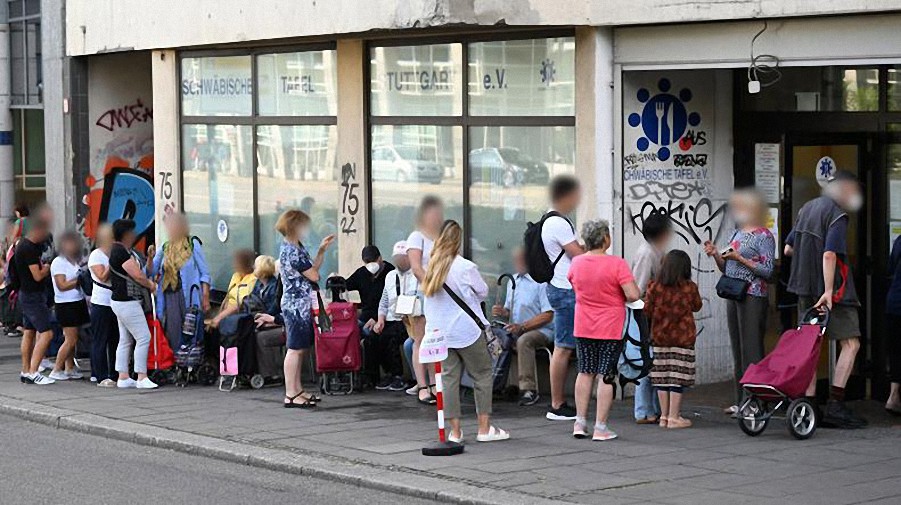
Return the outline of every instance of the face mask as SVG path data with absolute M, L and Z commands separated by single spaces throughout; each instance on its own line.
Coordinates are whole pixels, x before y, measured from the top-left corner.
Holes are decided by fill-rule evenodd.
M 365 268 L 373 275 L 377 273 L 380 269 L 380 264 L 376 262 L 373 262 L 365 264 Z
M 859 193 L 854 193 L 848 198 L 847 205 L 847 210 L 851 212 L 856 212 L 860 210 L 863 206 L 864 201 L 863 196 Z
M 733 217 L 734 223 L 740 226 L 747 224 L 751 221 L 751 215 L 745 212 L 734 212 Z

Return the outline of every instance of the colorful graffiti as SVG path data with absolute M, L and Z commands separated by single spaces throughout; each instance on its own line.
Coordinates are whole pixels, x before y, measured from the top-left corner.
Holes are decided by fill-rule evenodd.
M 153 181 L 153 154 L 142 156 L 134 168 L 124 159 L 112 155 L 104 165 L 103 177 L 99 180 L 90 174 L 85 181 L 88 191 L 82 202 L 89 208 L 84 223 L 84 233 L 87 238 L 94 239 L 99 224 L 120 219 L 131 219 L 136 222 L 139 239 L 138 248 L 143 249 L 145 245 L 153 242 L 155 207 L 155 195 Z

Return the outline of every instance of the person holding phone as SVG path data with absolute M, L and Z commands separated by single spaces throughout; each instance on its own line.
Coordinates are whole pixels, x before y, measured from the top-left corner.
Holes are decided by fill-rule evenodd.
M 704 243 L 705 253 L 714 260 L 719 270 L 727 277 L 747 282 L 747 287 L 740 300 L 727 299 L 727 318 L 734 364 L 735 403 L 724 411 L 729 414 L 735 414 L 742 397 L 742 391 L 739 382 L 748 366 L 761 360 L 765 354 L 763 341 L 766 330 L 769 296 L 769 281 L 773 275 L 775 258 L 775 239 L 766 225 L 768 209 L 765 201 L 760 193 L 751 188 L 734 191 L 729 202 L 730 216 L 736 226 L 727 245 L 719 249 L 710 240 Z

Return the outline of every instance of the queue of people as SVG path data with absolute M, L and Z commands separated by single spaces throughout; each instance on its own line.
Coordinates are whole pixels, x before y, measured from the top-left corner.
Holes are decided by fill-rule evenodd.
M 62 233 L 54 259 L 48 265 L 49 220 L 21 210 L 8 270 L 23 313 L 22 383 L 41 385 L 84 377 L 74 361 L 79 329 L 89 323 L 92 331 L 91 376 L 101 387 L 153 389 L 157 386 L 147 375 L 149 293 L 156 294 L 156 311 L 172 348 L 176 348 L 187 309 L 200 306 L 211 329 L 251 303 L 259 330 L 282 328 L 287 349 L 283 365 L 284 408 L 314 409 L 323 399 L 303 388 L 302 369 L 314 341 L 313 303 L 322 277 L 323 256 L 336 240 L 332 235 L 310 244 L 311 217 L 299 210 L 285 211 L 275 225 L 282 238 L 278 259 L 241 249 L 233 257 L 234 272 L 217 313 L 211 309 L 211 277 L 201 241 L 190 234 L 186 217 L 175 213 L 165 221 L 168 240 L 157 249 L 149 247 L 147 263 L 135 250 L 135 223 L 124 219 L 100 227 L 87 263 L 92 292 L 85 292 L 81 267 L 83 244 L 77 232 Z M 643 307 L 650 324 L 655 362 L 648 375 L 635 384 L 634 422 L 669 429 L 688 429 L 693 423 L 682 415 L 683 395 L 695 383 L 697 330 L 694 316 L 703 306 L 690 256 L 669 246 L 674 234 L 670 218 L 657 212 L 642 221 L 643 239 L 630 264 L 609 252 L 612 242 L 609 222 L 589 219 L 578 230 L 569 217 L 581 203 L 582 188 L 576 178 L 558 175 L 549 185 L 550 208 L 540 221 L 540 260 L 546 268 L 546 279 L 532 276 L 538 269 L 527 245 L 512 252 L 514 290 L 508 288 L 504 302 L 491 306 L 490 316 L 515 342 L 520 406 L 532 406 L 540 401 L 535 354 L 548 349 L 550 397 L 545 416 L 550 421 L 573 421 L 573 437 L 604 441 L 618 437 L 609 422 L 628 303 Z M 346 289 L 359 292 L 358 319 L 366 351 L 365 376 L 376 390 L 405 391 L 427 406 L 436 404 L 434 368 L 419 361 L 419 349 L 426 335 L 441 333 L 449 351 L 443 366 L 444 408 L 452 442 L 463 442 L 459 388 L 466 374 L 471 381 L 477 414 L 477 442 L 509 440 L 511 434 L 493 423 L 494 363 L 489 344 L 492 329 L 483 306 L 489 289 L 477 265 L 461 255 L 464 233 L 459 223 L 444 219 L 443 203 L 429 195 L 420 202 L 413 233 L 392 247 L 390 259 L 372 244 L 361 251 L 362 265 L 347 278 Z M 822 423 L 845 429 L 867 425 L 844 404 L 844 390 L 860 344 L 857 298 L 847 259 L 848 216 L 862 205 L 860 186 L 852 175 L 840 172 L 829 181 L 822 196 L 804 205 L 785 243 L 784 255 L 792 258 L 789 291 L 799 296 L 799 312 L 811 306 L 832 312 L 826 335 L 838 341 L 841 349 Z M 738 291 L 725 299 L 736 383 L 734 405 L 725 411 L 734 415 L 743 398 L 738 382 L 748 366 L 763 359 L 770 289 L 775 270 L 776 240 L 766 226 L 767 204 L 754 190 L 737 190 L 730 199 L 729 214 L 736 227 L 724 244 L 704 243 L 704 251 Z M 892 387 L 885 409 L 901 415 L 901 343 L 891 351 Z M 50 374 L 38 371 L 53 336 L 49 305 L 64 337 Z M 901 276 L 895 274 L 887 304 L 890 323 L 901 320 Z M 572 406 L 564 394 L 574 354 L 577 372 Z M 893 244 L 891 271 L 896 274 L 901 260 L 901 238 Z M 589 410 L 593 395 L 596 400 L 593 423 Z M 48 297 L 47 282 L 52 286 L 52 304 Z

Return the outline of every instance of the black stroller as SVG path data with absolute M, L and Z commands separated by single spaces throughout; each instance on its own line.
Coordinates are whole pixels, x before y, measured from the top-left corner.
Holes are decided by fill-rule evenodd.
M 189 383 L 199 383 L 205 385 L 212 385 L 216 379 L 216 369 L 205 359 L 204 344 L 204 315 L 200 305 L 193 304 L 187 308 L 183 324 L 179 348 L 175 351 L 176 367 L 176 375 L 175 384 L 184 388 Z M 189 297 L 193 302 L 195 290 L 200 288 L 196 284 L 191 287 Z

